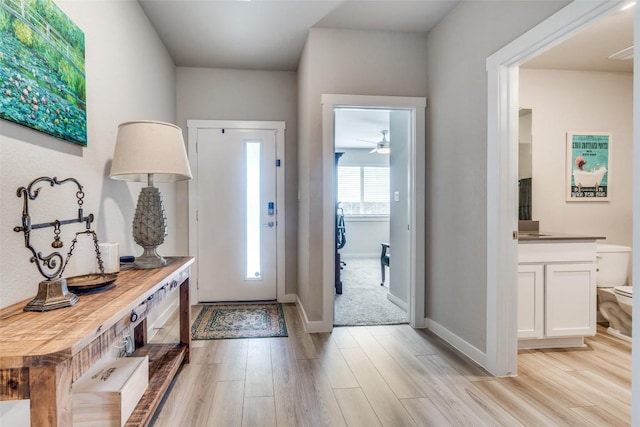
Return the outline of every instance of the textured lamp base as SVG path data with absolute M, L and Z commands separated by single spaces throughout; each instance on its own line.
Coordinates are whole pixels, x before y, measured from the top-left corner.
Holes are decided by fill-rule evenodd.
M 36 297 L 23 308 L 24 311 L 34 311 L 43 312 L 71 306 L 78 302 L 79 297 L 68 290 L 66 279 L 56 279 L 52 280 L 46 280 L 39 283 L 39 288 Z
M 167 264 L 166 260 L 156 252 L 156 248 L 163 243 L 167 232 L 166 218 L 161 194 L 158 188 L 150 186 L 142 188 L 138 200 L 133 223 L 133 233 L 134 241 L 144 249 L 144 253 L 135 259 L 133 266 L 139 269 L 150 269 L 162 267 Z
M 136 257 L 133 264 L 134 268 L 141 269 L 150 269 L 162 267 L 167 264 L 167 260 L 157 253 L 155 247 L 144 247 L 144 252 L 140 257 Z

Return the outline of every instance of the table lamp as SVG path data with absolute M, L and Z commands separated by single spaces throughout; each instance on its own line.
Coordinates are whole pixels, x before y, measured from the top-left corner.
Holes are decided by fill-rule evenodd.
M 168 262 L 158 254 L 156 248 L 163 243 L 167 234 L 166 216 L 161 194 L 158 188 L 154 187 L 154 182 L 172 182 L 191 179 L 192 178 L 181 129 L 173 124 L 155 121 L 136 121 L 123 123 L 119 125 L 110 174 L 110 178 L 124 181 L 147 182 L 149 186 L 143 187 L 139 195 L 133 222 L 133 240 L 144 249 L 143 254 L 135 259 L 134 267 L 140 269 L 150 269 L 164 266 Z

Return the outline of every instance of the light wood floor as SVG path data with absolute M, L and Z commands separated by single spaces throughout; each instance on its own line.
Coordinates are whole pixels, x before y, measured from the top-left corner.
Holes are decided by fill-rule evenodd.
M 596 337 L 587 340 L 588 348 L 577 350 L 524 351 L 519 354 L 519 377 L 494 378 L 456 354 L 427 332 L 412 329 L 407 325 L 337 328 L 330 334 L 308 334 L 304 332 L 294 305 L 285 305 L 285 313 L 289 338 L 193 341 L 192 362 L 182 369 L 155 420 L 156 426 L 405 426 L 630 426 L 631 400 L 631 348 L 629 344 L 610 336 L 600 328 Z M 178 341 L 177 318 L 172 318 L 152 341 Z M 194 306 L 193 319 L 201 308 Z

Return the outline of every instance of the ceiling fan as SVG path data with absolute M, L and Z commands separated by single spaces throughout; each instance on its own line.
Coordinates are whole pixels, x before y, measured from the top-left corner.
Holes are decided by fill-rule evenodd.
M 373 141 L 363 140 L 358 140 L 361 141 L 371 143 L 377 146 L 369 152 L 372 153 L 386 154 L 390 153 L 390 142 L 387 137 L 388 130 L 381 130 L 382 135 L 382 140 L 377 142 Z

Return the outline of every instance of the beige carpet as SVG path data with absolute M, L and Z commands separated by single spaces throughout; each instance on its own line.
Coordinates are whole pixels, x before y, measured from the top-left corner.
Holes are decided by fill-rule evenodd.
M 370 259 L 345 259 L 347 265 L 343 267 L 341 274 L 343 285 L 343 293 L 335 298 L 335 313 L 334 326 L 377 325 L 407 323 L 407 313 L 387 299 L 388 287 L 389 280 L 384 287 L 379 285 L 381 281 L 380 270 L 380 258 Z

